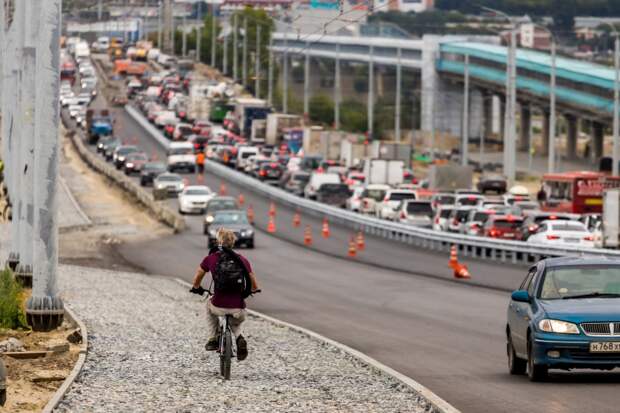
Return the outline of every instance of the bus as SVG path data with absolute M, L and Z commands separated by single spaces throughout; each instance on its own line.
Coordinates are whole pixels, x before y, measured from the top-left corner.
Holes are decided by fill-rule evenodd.
M 601 172 L 581 171 L 542 175 L 542 186 L 545 192 L 545 199 L 541 203 L 542 211 L 584 214 L 591 213 L 602 213 L 603 199 L 603 193 L 605 189 L 614 188 L 620 188 L 620 177 L 612 177 Z

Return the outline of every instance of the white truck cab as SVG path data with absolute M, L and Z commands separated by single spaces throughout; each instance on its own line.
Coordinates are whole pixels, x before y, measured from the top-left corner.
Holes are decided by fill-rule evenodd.
M 171 173 L 177 170 L 187 170 L 191 173 L 194 173 L 196 168 L 196 160 L 192 143 L 188 142 L 170 142 L 167 152 L 167 157 L 168 169 Z

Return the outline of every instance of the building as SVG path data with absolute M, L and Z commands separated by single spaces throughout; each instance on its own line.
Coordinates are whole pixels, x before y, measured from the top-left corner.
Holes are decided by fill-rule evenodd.
M 520 25 L 517 35 L 517 42 L 520 47 L 539 50 L 550 50 L 552 38 L 550 33 L 541 27 L 531 23 L 525 23 Z M 510 35 L 510 31 L 505 31 L 501 33 L 502 43 L 506 45 L 509 43 Z
M 435 0 L 369 0 L 369 2 L 373 2 L 374 8 L 375 9 L 395 11 L 406 12 L 414 12 L 418 13 L 433 9 Z

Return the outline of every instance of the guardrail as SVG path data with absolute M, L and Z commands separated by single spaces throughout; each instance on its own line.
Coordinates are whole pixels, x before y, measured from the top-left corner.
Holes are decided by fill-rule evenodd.
M 428 229 L 412 227 L 397 223 L 383 220 L 327 205 L 293 195 L 283 190 L 261 182 L 244 174 L 212 161 L 206 161 L 205 166 L 207 171 L 278 203 L 294 209 L 299 209 L 306 214 L 321 218 L 326 217 L 331 221 L 364 233 L 438 252 L 447 252 L 452 245 L 456 245 L 461 256 L 482 259 L 528 265 L 546 257 L 579 256 L 607 257 L 620 259 L 620 251 L 572 246 L 561 246 L 495 239 L 443 232 Z M 135 108 L 126 105 L 126 112 L 143 127 L 162 147 L 167 148 L 168 140 Z

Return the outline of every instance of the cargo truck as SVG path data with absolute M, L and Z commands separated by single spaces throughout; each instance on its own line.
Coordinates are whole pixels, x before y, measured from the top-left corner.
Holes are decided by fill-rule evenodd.
M 363 162 L 363 169 L 365 177 L 365 185 L 382 184 L 393 186 L 397 186 L 403 183 L 404 162 L 400 160 L 372 159 L 365 159 Z
M 209 119 L 211 122 L 222 123 L 226 117 L 227 113 L 235 110 L 234 105 L 230 103 L 226 100 L 215 100 L 211 102 L 210 109 Z
M 297 115 L 293 115 L 278 113 L 269 113 L 266 118 L 266 137 L 265 135 L 266 144 L 271 145 L 279 145 L 284 137 L 284 131 L 291 128 L 301 127 L 303 122 L 301 117 Z
M 429 174 L 428 178 L 429 182 L 429 189 L 439 191 L 453 191 L 457 189 L 468 189 L 472 187 L 473 171 L 473 166 L 464 166 L 453 164 L 436 165 L 431 166 L 429 170 Z
M 247 98 L 241 98 L 234 101 L 235 107 L 234 114 L 242 136 L 249 137 L 251 132 L 252 121 L 256 119 L 266 119 L 267 116 L 271 111 L 266 101 L 261 99 Z

